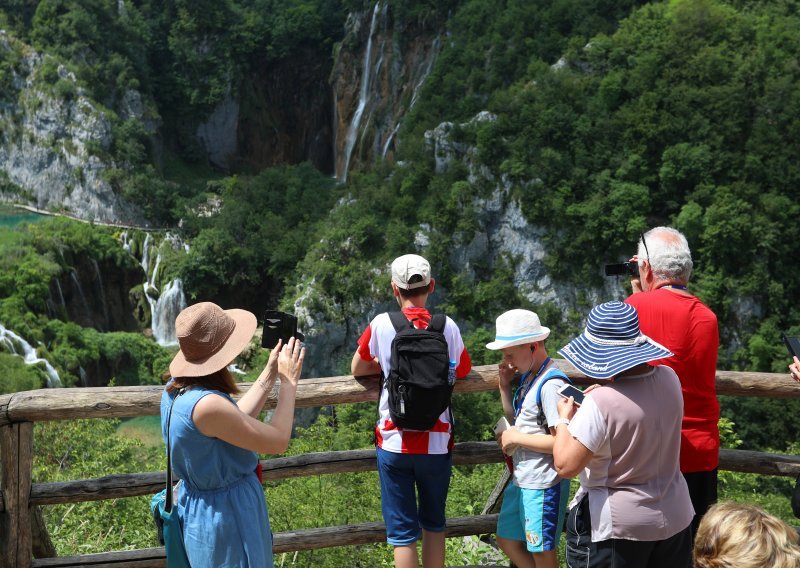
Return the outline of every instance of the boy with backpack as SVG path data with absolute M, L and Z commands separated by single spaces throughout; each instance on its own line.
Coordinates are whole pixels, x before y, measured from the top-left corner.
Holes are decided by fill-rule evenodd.
M 466 376 L 471 369 L 471 362 L 457 325 L 443 314 L 431 315 L 426 306 L 427 298 L 434 291 L 435 281 L 431 276 L 429 263 L 421 256 L 410 254 L 395 259 L 391 265 L 392 291 L 401 311 L 376 315 L 361 336 L 350 367 L 354 376 L 381 374 L 383 379 L 375 437 L 383 516 L 389 544 L 393 545 L 395 566 L 399 568 L 419 567 L 416 542 L 422 535 L 422 564 L 424 568 L 443 568 L 445 559 L 445 505 L 450 482 L 453 419 L 450 407 L 450 397 L 455 380 Z
M 557 406 L 559 398 L 558 390 L 571 381 L 552 363 L 543 343 L 550 333 L 549 329 L 541 325 L 538 315 L 529 310 L 515 309 L 501 314 L 496 321 L 496 340 L 486 345 L 489 350 L 502 350 L 503 358 L 499 365 L 499 389 L 505 417 L 512 426 L 499 433 L 497 439 L 505 454 L 513 458 L 513 476 L 504 493 L 496 534 L 498 545 L 518 568 L 557 568 L 557 551 L 569 494 L 569 480 L 560 478 L 555 470 L 552 456 L 556 427 L 560 422 Z M 518 387 L 512 396 L 511 382 L 517 374 L 521 375 Z

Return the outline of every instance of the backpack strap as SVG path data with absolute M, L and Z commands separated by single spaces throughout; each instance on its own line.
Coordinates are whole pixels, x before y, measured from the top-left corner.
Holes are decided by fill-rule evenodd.
M 413 321 L 409 320 L 408 319 L 403 312 L 388 312 L 389 317 L 391 322 L 394 327 L 396 332 L 398 332 L 409 327 L 414 327 Z M 443 333 L 446 323 L 446 315 L 439 313 L 432 316 L 427 329 L 435 332 Z
M 537 387 L 535 400 L 538 408 L 537 423 L 540 426 L 547 426 L 546 417 L 541 402 L 541 392 L 544 384 L 553 379 L 560 379 L 565 381 L 569 384 L 573 383 L 560 369 L 551 369 L 540 381 Z
M 413 327 L 413 323 L 401 312 L 394 311 L 396 312 L 388 312 L 389 317 L 391 322 L 394 327 L 396 332 L 400 332 L 400 331 L 409 327 Z
M 433 315 L 427 329 L 435 332 L 443 333 L 446 323 L 446 315 L 442 313 L 438 313 Z

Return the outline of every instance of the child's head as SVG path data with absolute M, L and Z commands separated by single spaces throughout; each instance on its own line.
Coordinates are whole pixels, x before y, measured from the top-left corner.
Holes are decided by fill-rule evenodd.
M 694 545 L 694 568 L 795 568 L 800 566 L 800 537 L 794 529 L 779 519 L 754 506 L 731 502 L 721 502 L 712 506 L 704 516 L 699 526 Z

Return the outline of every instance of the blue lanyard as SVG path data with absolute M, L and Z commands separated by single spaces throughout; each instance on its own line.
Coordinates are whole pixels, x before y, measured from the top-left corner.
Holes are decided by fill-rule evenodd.
M 670 288 L 677 289 L 685 291 L 687 291 L 687 286 L 683 285 L 673 284 L 669 284 L 659 287 L 662 288 Z
M 526 377 L 530 377 L 530 370 L 521 377 L 520 385 L 516 390 L 512 399 L 512 407 L 514 410 L 514 414 L 515 420 L 521 410 L 523 402 L 529 391 L 551 360 L 551 358 L 547 357 L 531 380 L 526 381 Z

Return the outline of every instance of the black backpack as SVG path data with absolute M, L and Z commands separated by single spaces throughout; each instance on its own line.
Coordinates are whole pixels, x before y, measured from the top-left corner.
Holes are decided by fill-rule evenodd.
M 448 346 L 443 333 L 446 322 L 445 314 L 437 314 L 433 316 L 427 329 L 418 329 L 400 312 L 389 312 L 389 317 L 397 333 L 391 344 L 390 373 L 385 377 L 391 421 L 400 428 L 423 431 L 430 430 L 436 423 L 439 417 L 450 405 L 451 398 L 455 377 L 450 378 L 450 364 Z

